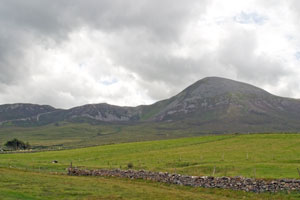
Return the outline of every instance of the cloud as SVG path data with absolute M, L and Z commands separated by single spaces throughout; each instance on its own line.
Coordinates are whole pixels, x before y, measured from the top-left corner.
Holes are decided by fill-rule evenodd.
M 205 8 L 206 1 L 199 3 L 195 0 L 189 0 L 185 2 L 177 2 L 176 4 L 171 0 L 160 1 L 156 0 L 151 1 L 147 0 L 143 0 L 137 1 L 133 0 L 129 0 L 125 2 L 121 0 L 115 0 L 111 1 L 107 0 L 100 1 L 94 0 L 54 0 L 50 2 L 45 1 L 31 0 L 26 1 L 10 0 L 12 1 L 0 3 L 0 11 L 1 20 L 11 24 L 15 24 L 20 28 L 36 32 L 45 36 L 51 36 L 56 39 L 67 36 L 69 32 L 79 27 L 88 26 L 107 31 L 116 31 L 124 29 L 138 28 L 145 29 L 150 32 L 165 39 L 176 36 L 182 29 L 181 28 L 189 17 L 193 15 L 195 11 L 203 11 Z
M 300 45 L 298 18 L 299 5 L 298 1 L 281 2 L 276 0 L 243 2 L 234 0 L 224 2 L 220 0 L 206 1 L 189 0 L 176 2 L 169 0 L 130 0 L 126 1 L 118 0 L 55 0 L 51 1 L 29 0 L 25 1 L 12 0 L 0 3 L 0 103 L 26 102 L 46 104 L 66 108 L 83 104 L 104 102 L 121 105 L 133 105 L 146 104 L 175 95 L 190 84 L 206 76 L 222 76 L 248 82 L 267 89 L 279 95 L 300 97 L 300 87 L 297 83 L 300 73 L 298 69 Z
M 241 79 L 250 82 L 262 84 L 277 84 L 282 76 L 288 76 L 290 72 L 285 68 L 283 64 L 277 58 L 271 57 L 265 54 L 256 54 L 257 44 L 257 40 L 255 32 L 242 30 L 230 35 L 229 37 L 222 41 L 221 46 L 218 52 L 219 55 L 218 59 L 221 63 L 221 65 L 235 72 L 237 79 Z

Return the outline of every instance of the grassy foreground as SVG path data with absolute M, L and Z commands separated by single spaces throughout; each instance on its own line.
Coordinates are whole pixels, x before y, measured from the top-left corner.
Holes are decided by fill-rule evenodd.
M 145 169 L 155 171 L 165 171 L 191 175 L 212 175 L 214 167 L 216 176 L 235 176 L 240 175 L 248 177 L 265 178 L 300 178 L 297 170 L 300 166 L 300 134 L 250 134 L 246 135 L 229 135 L 211 136 L 144 142 L 117 144 L 68 150 L 33 153 L 0 154 L 0 199 L 44 199 L 49 196 L 47 199 L 154 199 L 283 199 L 295 199 L 300 198 L 300 194 L 255 194 L 225 190 L 192 188 L 176 186 L 169 186 L 164 184 L 135 180 L 128 180 L 112 178 L 86 177 L 70 177 L 62 174 L 71 162 L 76 166 L 90 168 L 119 168 L 126 169 L 128 163 L 132 163 L 135 169 Z M 56 159 L 58 163 L 51 163 Z
M 144 181 L 142 180 L 136 180 L 112 178 L 94 177 L 74 177 L 63 175 L 56 175 L 44 173 L 30 172 L 13 169 L 6 169 L 0 168 L 0 200 L 35 200 L 54 199 L 52 200 L 63 199 L 69 200 L 82 199 L 96 200 L 105 199 L 134 199 L 138 200 L 143 199 L 173 199 L 171 200 L 180 199 L 190 200 L 194 199 L 213 200 L 225 199 L 223 200 L 238 199 L 297 199 L 297 194 L 292 194 L 288 195 L 284 194 L 262 194 L 248 193 L 240 191 L 235 191 L 216 189 L 209 189 L 185 187 Z
M 215 176 L 234 176 L 241 175 L 246 177 L 267 178 L 300 178 L 296 168 L 300 168 L 300 134 L 251 134 L 249 135 L 232 135 L 208 136 L 157 141 L 129 143 L 100 146 L 68 150 L 33 153 L 15 154 L 0 154 L 0 167 L 10 167 L 36 171 L 47 171 L 64 172 L 71 162 L 76 166 L 81 166 L 89 168 L 126 168 L 128 163 L 132 163 L 135 169 L 143 169 L 155 171 L 165 171 L 191 175 L 211 175 L 215 166 Z M 57 164 L 52 163 L 53 160 L 58 160 Z

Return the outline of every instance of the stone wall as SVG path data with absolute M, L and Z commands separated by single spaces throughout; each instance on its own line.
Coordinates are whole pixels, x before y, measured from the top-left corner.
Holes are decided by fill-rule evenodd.
M 153 172 L 142 170 L 138 171 L 132 170 L 121 170 L 117 169 L 111 170 L 102 169 L 96 170 L 90 170 L 74 168 L 68 168 L 68 174 L 75 176 L 96 176 L 117 177 L 135 179 L 140 179 L 149 180 L 171 184 L 175 184 L 195 187 L 214 188 L 221 188 L 228 189 L 249 191 L 258 193 L 263 192 L 293 191 L 300 191 L 300 180 L 292 179 L 279 179 L 273 180 L 253 179 L 241 177 L 227 177 L 197 176 L 188 176 L 177 174 L 172 174 L 165 172 Z

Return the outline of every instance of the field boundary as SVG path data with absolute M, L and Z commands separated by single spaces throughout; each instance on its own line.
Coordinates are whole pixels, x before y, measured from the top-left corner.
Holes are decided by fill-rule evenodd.
M 257 179 L 241 177 L 242 176 L 234 177 L 224 177 L 202 176 L 189 176 L 178 174 L 173 174 L 166 172 L 154 172 L 142 170 L 137 171 L 135 170 L 126 170 L 114 169 L 110 170 L 106 169 L 90 170 L 86 169 L 82 169 L 70 167 L 66 170 L 68 170 L 68 175 L 73 176 L 92 176 L 113 177 L 148 180 L 170 184 L 174 184 L 187 186 L 209 188 L 219 188 L 237 190 L 243 190 L 243 191 L 259 193 L 266 192 L 293 191 L 300 192 L 300 179 L 277 179 L 271 180 Z

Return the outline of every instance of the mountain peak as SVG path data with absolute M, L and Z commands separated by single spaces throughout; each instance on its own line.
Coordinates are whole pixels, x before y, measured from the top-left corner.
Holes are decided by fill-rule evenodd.
M 271 94 L 264 90 L 249 84 L 224 78 L 218 77 L 206 77 L 196 82 L 184 90 L 183 91 L 184 94 L 190 97 L 199 97 L 206 98 L 213 97 L 226 94 L 236 94 L 236 93 L 245 95 L 249 95 L 262 96 L 269 95 Z
M 168 120 L 177 120 L 188 116 L 197 119 L 205 118 L 213 113 L 218 113 L 216 119 L 223 115 L 225 116 L 227 112 L 233 114 L 233 109 L 236 116 L 247 110 L 255 110 L 255 112 L 263 113 L 267 110 L 276 109 L 281 106 L 278 104 L 275 105 L 271 100 L 278 102 L 278 98 L 264 90 L 249 84 L 236 81 L 224 78 L 216 77 L 206 77 L 194 83 L 175 96 L 167 100 L 156 103 L 154 106 L 159 108 L 157 112 L 151 116 L 151 118 L 159 121 Z M 273 108 L 267 108 L 268 106 Z

